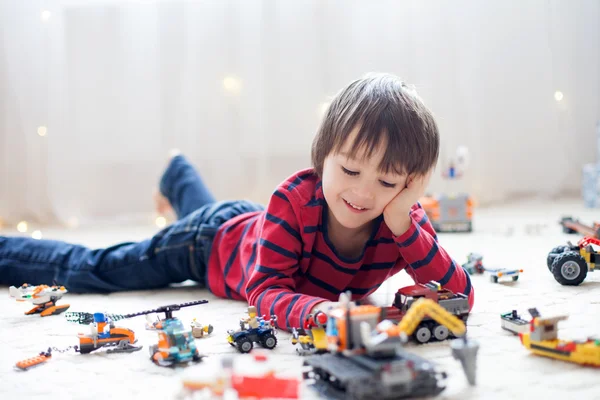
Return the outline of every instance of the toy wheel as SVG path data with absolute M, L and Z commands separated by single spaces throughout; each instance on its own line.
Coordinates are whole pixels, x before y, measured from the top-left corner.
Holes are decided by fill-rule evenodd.
M 555 247 L 551 250 L 547 257 L 547 264 L 548 268 L 552 273 L 552 265 L 556 256 L 565 252 L 569 249 L 569 246 L 563 245 Z
M 427 343 L 431 338 L 431 332 L 429 328 L 426 325 L 422 325 L 424 326 L 419 327 L 415 333 L 414 336 L 418 343 Z
M 251 351 L 253 347 L 253 343 L 247 338 L 246 337 L 242 337 L 236 341 L 236 346 L 238 350 L 242 353 L 247 353 Z
M 491 275 L 490 277 L 490 281 L 493 283 L 498 283 L 498 277 L 494 275 Z
M 277 338 L 272 334 L 271 333 L 264 335 L 261 339 L 261 343 L 262 347 L 269 349 L 272 349 L 276 347 L 277 343 Z
M 433 335 L 438 341 L 442 341 L 448 338 L 449 334 L 449 329 L 442 325 L 439 325 L 435 327 L 433 331 Z
M 557 256 L 554 261 L 552 267 L 552 272 L 555 278 L 560 284 L 574 286 L 581 284 L 585 280 L 588 270 L 587 264 L 584 258 L 579 254 L 573 251 L 569 251 Z
M 512 281 L 518 281 L 519 277 L 520 276 L 513 276 L 512 279 Z

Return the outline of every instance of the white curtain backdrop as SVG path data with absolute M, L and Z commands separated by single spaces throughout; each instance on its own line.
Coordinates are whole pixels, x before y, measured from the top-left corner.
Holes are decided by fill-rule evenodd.
M 276 184 L 296 170 L 310 165 L 310 145 L 326 103 L 343 85 L 369 71 L 393 72 L 413 84 L 437 116 L 442 136 L 442 161 L 461 144 L 470 148 L 470 168 L 456 188 L 469 191 L 482 204 L 504 201 L 523 194 L 548 198 L 581 190 L 581 166 L 596 159 L 595 125 L 600 118 L 600 1 L 588 0 L 325 1 L 116 1 L 4 0 L 0 4 L 0 216 L 7 221 L 28 219 L 42 222 L 153 215 L 152 196 L 170 148 L 179 148 L 197 165 L 218 198 L 248 198 L 266 202 Z M 449 190 L 439 173 L 432 179 L 431 190 Z M 554 96 L 558 89 L 565 95 L 559 103 Z

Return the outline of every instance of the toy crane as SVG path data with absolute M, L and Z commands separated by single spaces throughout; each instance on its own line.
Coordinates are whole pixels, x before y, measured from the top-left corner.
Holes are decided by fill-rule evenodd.
M 59 314 L 67 310 L 70 306 L 69 304 L 56 305 L 56 302 L 62 298 L 67 291 L 64 287 L 60 286 L 36 285 L 30 285 L 26 283 L 18 288 L 14 286 L 9 287 L 9 293 L 10 297 L 14 298 L 18 301 L 28 301 L 35 305 L 35 307 L 26 312 L 25 315 L 29 315 L 39 313 L 41 317 L 44 317 Z

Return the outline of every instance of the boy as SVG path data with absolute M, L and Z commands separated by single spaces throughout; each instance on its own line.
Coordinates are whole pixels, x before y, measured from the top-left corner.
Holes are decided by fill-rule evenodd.
M 301 326 L 308 313 L 327 308 L 344 291 L 351 291 L 355 300 L 372 294 L 388 278 L 404 269 L 418 282 L 437 281 L 451 290 L 468 295 L 471 306 L 475 295 L 468 276 L 437 242 L 436 234 L 417 200 L 423 195 L 439 153 L 439 134 L 434 118 L 414 91 L 393 75 L 372 74 L 352 82 L 334 98 L 314 140 L 312 150 L 312 168 L 297 172 L 277 187 L 266 208 L 248 201 L 215 201 L 194 168 L 180 155 L 172 158 L 161 180 L 160 191 L 173 207 L 179 220 L 150 239 L 137 243 L 123 243 L 104 249 L 91 250 L 82 246 L 55 241 L 0 237 L 0 284 L 59 283 L 73 292 L 104 292 L 155 288 L 192 279 L 207 287 L 216 296 L 248 301 L 249 305 L 256 307 L 258 315 L 277 315 L 277 327 L 289 330 Z

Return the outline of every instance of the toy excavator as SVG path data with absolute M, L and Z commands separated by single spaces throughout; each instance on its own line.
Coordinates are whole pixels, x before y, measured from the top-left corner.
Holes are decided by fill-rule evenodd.
M 56 302 L 61 299 L 63 295 L 67 293 L 67 291 L 63 286 L 31 285 L 25 283 L 18 288 L 14 286 L 9 287 L 9 295 L 19 301 L 28 301 L 34 304 L 35 307 L 26 312 L 25 315 L 29 315 L 39 313 L 41 317 L 44 317 L 59 314 L 67 310 L 70 306 L 70 304 L 56 305 Z
M 600 339 L 590 338 L 583 340 L 564 340 L 558 339 L 558 322 L 567 319 L 566 315 L 549 318 L 542 318 L 537 309 L 533 308 L 528 310 L 532 317 L 530 324 L 530 332 L 519 333 L 521 343 L 534 354 L 579 364 L 600 367 Z
M 424 317 L 428 316 L 451 330 L 456 337 L 463 336 L 451 342 L 453 356 L 460 360 L 470 385 L 475 385 L 476 357 L 479 345 L 465 336 L 466 328 L 463 322 L 430 299 L 418 299 L 409 310 L 398 325 L 386 319 L 381 321 L 382 311 L 380 307 L 369 305 L 357 306 L 349 300 L 351 295 L 343 293 L 340 297 L 340 306 L 327 311 L 328 318 L 325 332 L 330 353 L 310 356 L 304 360 L 305 371 L 302 377 L 319 390 L 334 398 L 346 398 L 351 394 L 353 399 L 396 399 L 409 396 L 413 397 L 437 395 L 446 388 L 442 382 L 446 377 L 446 373 L 438 370 L 430 361 L 404 351 L 403 345 Z
M 191 361 L 196 362 L 201 361 L 202 357 L 199 353 L 196 347 L 194 338 L 190 329 L 186 329 L 180 320 L 172 316 L 173 312 L 185 307 L 209 303 L 206 299 L 192 302 L 164 306 L 154 309 L 124 315 L 112 314 L 105 314 L 114 320 L 118 320 L 156 313 L 165 313 L 165 318 L 158 320 L 159 324 L 157 330 L 159 339 L 158 344 L 150 346 L 150 357 L 153 362 L 160 366 L 171 366 L 177 364 L 187 363 Z M 83 323 L 87 323 L 94 318 L 94 314 L 83 312 L 71 312 L 66 314 L 67 319 L 73 322 Z

